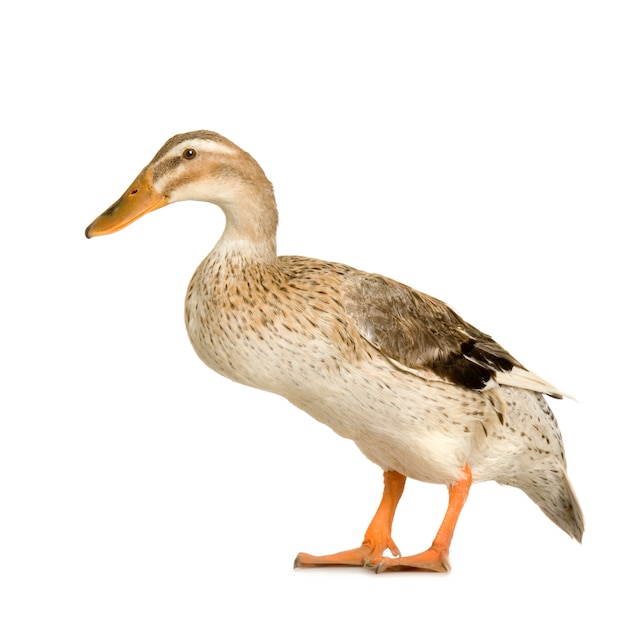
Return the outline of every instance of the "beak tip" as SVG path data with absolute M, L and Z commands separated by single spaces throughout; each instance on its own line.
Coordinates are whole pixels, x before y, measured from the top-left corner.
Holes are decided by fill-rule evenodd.
M 85 229 L 85 237 L 88 239 L 92 238 L 91 237 L 90 233 L 91 225 Z

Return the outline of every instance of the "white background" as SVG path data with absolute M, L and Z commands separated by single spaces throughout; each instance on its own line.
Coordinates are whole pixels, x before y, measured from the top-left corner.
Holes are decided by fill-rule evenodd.
M 626 25 L 622 2 L 249 2 L 103 3 L 98 7 L 60 0 L 2 8 L 2 213 L 0 243 L 2 282 L 2 383 L 0 425 L 0 624 L 94 625 L 296 623 L 535 623 L 623 623 L 624 269 Z M 587 532 L 581 547 L 556 528 L 521 492 L 491 484 L 475 485 L 459 522 L 448 575 L 409 573 L 380 575 L 364 570 L 291 570 L 297 551 L 321 553 L 357 546 L 380 498 L 383 477 L 355 448 L 280 398 L 235 385 L 203 367 L 185 336 L 182 309 L 187 280 L 222 232 L 222 213 L 212 205 L 184 203 L 158 211 L 114 236 L 86 241 L 83 228 L 114 201 L 170 135 L 200 128 L 221 132 L 255 156 L 275 185 L 281 216 L 279 251 L 342 261 L 393 277 L 445 300 L 538 373 L 580 400 L 553 402 L 565 437 L 571 476 L 587 516 Z M 406 555 L 427 548 L 446 509 L 446 488 L 411 482 L 399 507 L 394 538 Z

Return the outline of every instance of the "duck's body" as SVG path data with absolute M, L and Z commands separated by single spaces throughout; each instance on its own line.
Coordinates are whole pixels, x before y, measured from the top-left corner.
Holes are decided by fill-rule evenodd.
M 505 483 L 531 469 L 530 464 L 545 455 L 555 467 L 562 463 L 561 440 L 555 422 L 546 418 L 550 411 L 538 392 L 498 386 L 480 392 L 445 380 L 426 370 L 402 368 L 363 337 L 346 307 L 355 297 L 355 286 L 369 275 L 344 265 L 299 257 L 277 257 L 273 262 L 261 265 L 221 254 L 219 245 L 198 268 L 189 286 L 185 308 L 188 334 L 199 357 L 212 369 L 237 382 L 281 395 L 342 436 L 353 440 L 366 456 L 386 470 L 393 470 L 420 481 L 449 484 L 457 480 L 465 464 L 470 461 L 474 481 L 495 480 Z M 506 398 L 514 398 L 519 410 L 510 411 Z M 533 411 L 537 411 L 539 428 L 530 426 Z M 398 285 L 379 277 L 389 287 Z
M 188 334 L 198 355 L 210 368 L 235 381 L 281 395 L 339 434 L 353 440 L 362 452 L 385 471 L 385 494 L 361 548 L 323 557 L 300 554 L 298 565 L 375 564 L 380 570 L 401 567 L 447 570 L 447 554 L 454 526 L 472 481 L 492 480 L 521 488 L 565 531 L 580 541 L 583 530 L 582 515 L 566 475 L 560 430 L 542 394 L 560 397 L 560 392 L 527 370 L 491 338 L 472 327 L 441 302 L 381 276 L 364 273 L 349 266 L 300 257 L 277 257 L 275 243 L 277 213 L 271 186 L 256 161 L 223 137 L 204 131 L 172 137 L 117 203 L 87 229 L 87 236 L 114 232 L 150 210 L 181 199 L 205 200 L 220 205 L 226 215 L 226 228 L 219 242 L 195 272 L 188 289 L 185 311 Z M 384 549 L 400 554 L 391 538 L 391 523 L 406 477 L 449 486 L 450 507 L 432 548 L 416 556 L 394 559 L 383 558 Z

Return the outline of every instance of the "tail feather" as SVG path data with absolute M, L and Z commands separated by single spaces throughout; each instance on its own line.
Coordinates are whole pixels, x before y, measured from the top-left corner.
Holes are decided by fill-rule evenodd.
M 520 486 L 525 492 L 541 509 L 546 515 L 550 519 L 565 532 L 581 543 L 584 530 L 584 517 L 579 503 L 572 486 L 564 470 L 560 474 L 550 481 L 550 485 L 545 485 L 545 474 L 539 481 L 530 476 L 530 484 Z M 540 489 L 538 483 L 543 485 Z
M 570 399 L 575 400 L 573 396 L 556 388 L 533 372 L 519 367 L 513 367 L 511 371 L 497 372 L 494 379 L 500 384 L 538 392 L 559 399 L 566 397 Z

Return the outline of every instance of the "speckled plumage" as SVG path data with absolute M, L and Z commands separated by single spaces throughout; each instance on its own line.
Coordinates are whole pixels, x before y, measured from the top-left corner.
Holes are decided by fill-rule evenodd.
M 234 381 L 280 394 L 343 437 L 351 439 L 368 458 L 382 467 L 425 482 L 451 484 L 457 479 L 465 462 L 469 461 L 475 481 L 491 480 L 521 488 L 566 532 L 579 538 L 580 519 L 559 512 L 578 510 L 569 502 L 574 498 L 565 475 L 565 460 L 560 433 L 555 418 L 541 393 L 497 384 L 481 391 L 451 383 L 429 371 L 410 366 L 401 369 L 395 362 L 402 348 L 395 349 L 391 359 L 369 342 L 345 309 L 348 301 L 354 306 L 354 280 L 364 274 L 347 266 L 299 257 L 278 257 L 274 263 L 259 265 L 231 255 L 220 256 L 219 245 L 197 270 L 189 285 L 186 307 L 186 321 L 190 339 L 200 358 L 211 368 Z M 446 306 L 420 293 L 421 298 L 440 307 Z M 552 489 L 554 496 L 543 493 Z
M 149 178 L 150 188 L 164 199 L 155 207 L 185 199 L 205 200 L 220 205 L 226 216 L 226 227 L 220 240 L 196 271 L 188 287 L 185 310 L 187 329 L 197 355 L 211 368 L 234 381 L 279 394 L 344 437 L 351 438 L 368 458 L 383 468 L 421 481 L 454 485 L 469 466 L 474 481 L 492 480 L 524 490 L 558 526 L 580 541 L 584 520 L 568 480 L 560 430 L 543 394 L 561 397 L 561 392 L 527 370 L 495 341 L 466 322 L 440 301 L 381 276 L 365 273 L 345 265 L 307 258 L 276 256 L 275 241 L 277 214 L 271 185 L 253 158 L 220 135 L 203 131 L 177 136 L 168 141 L 116 205 L 87 229 L 87 235 L 112 233 L 140 215 L 115 222 L 118 205 L 134 201 L 138 182 Z

